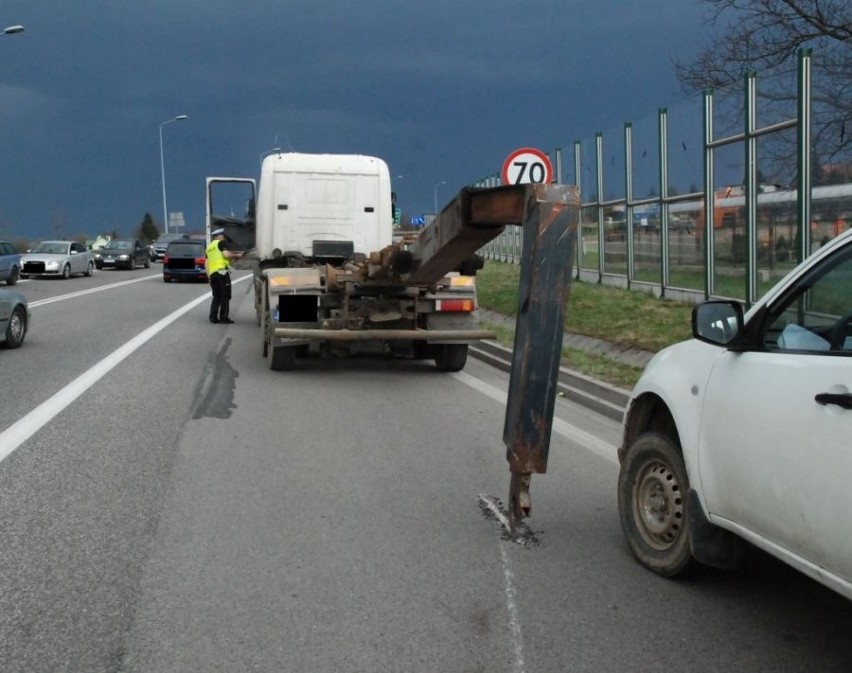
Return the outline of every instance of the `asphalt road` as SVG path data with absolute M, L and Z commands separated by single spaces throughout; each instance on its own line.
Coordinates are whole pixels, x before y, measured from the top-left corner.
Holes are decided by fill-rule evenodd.
M 428 362 L 365 359 L 311 360 L 294 372 L 272 372 L 263 357 L 248 282 L 234 285 L 234 326 L 207 323 L 207 286 L 162 283 L 156 265 L 150 271 L 106 272 L 67 281 L 29 281 L 19 286 L 32 302 L 33 327 L 22 350 L 0 352 L 0 633 L 0 670 L 4 672 L 344 671 L 631 672 L 671 671 L 845 671 L 852 660 L 852 604 L 756 551 L 737 572 L 708 571 L 679 582 L 660 579 L 635 564 L 621 537 L 615 502 L 617 422 L 560 398 L 547 474 L 533 477 L 532 542 L 523 545 L 506 538 L 489 505 L 506 498 L 508 475 L 501 438 L 507 375 L 475 359 L 459 374 L 441 374 Z

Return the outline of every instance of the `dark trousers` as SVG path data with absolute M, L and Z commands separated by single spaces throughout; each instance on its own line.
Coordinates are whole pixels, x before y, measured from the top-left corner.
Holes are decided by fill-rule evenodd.
M 229 273 L 221 274 L 223 273 L 212 273 L 209 280 L 212 293 L 212 299 L 209 316 L 210 320 L 226 320 L 229 316 L 229 304 L 231 297 L 231 281 Z

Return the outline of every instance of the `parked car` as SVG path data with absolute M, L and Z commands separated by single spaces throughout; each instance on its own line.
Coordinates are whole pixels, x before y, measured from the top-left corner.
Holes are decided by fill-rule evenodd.
M 31 276 L 48 276 L 68 278 L 76 274 L 92 275 L 94 268 L 94 261 L 93 254 L 82 243 L 71 241 L 42 241 L 35 248 L 21 257 L 21 278 L 27 278 Z
M 185 234 L 161 234 L 153 244 L 154 251 L 158 260 L 162 260 L 166 252 L 169 243 L 173 241 L 182 240 L 189 240 L 189 236 Z
M 631 395 L 625 417 L 618 486 L 618 503 L 622 529 L 632 552 L 641 563 L 662 576 L 678 576 L 697 561 L 720 567 L 734 566 L 748 541 L 852 600 L 852 449 L 852 229 L 829 242 L 798 266 L 745 313 L 738 302 L 715 300 L 695 306 L 692 318 L 693 339 L 661 350 L 649 363 Z
M 28 329 L 30 316 L 27 301 L 24 295 L 16 290 L 0 289 L 0 337 L 3 347 L 10 349 L 20 347 L 23 343 Z
M 163 261 L 163 281 L 168 283 L 172 280 L 191 280 L 207 282 L 208 278 L 206 268 L 205 242 L 201 240 L 180 240 L 169 243 Z
M 21 256 L 16 247 L 11 243 L 7 241 L 0 241 L 0 280 L 11 286 L 16 284 L 20 275 L 20 260 Z
M 150 268 L 150 260 L 147 247 L 140 241 L 136 239 L 113 239 L 100 252 L 100 260 L 95 262 L 98 269 L 109 268 L 118 269 L 122 268 L 131 270 L 139 265 Z

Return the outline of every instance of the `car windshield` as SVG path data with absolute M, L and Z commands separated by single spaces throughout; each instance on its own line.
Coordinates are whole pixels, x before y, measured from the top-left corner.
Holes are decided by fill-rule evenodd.
M 123 250 L 127 250 L 132 248 L 132 242 L 125 240 L 117 240 L 112 242 L 107 246 L 111 249 Z
M 46 254 L 68 254 L 69 244 L 60 242 L 40 242 L 32 252 Z

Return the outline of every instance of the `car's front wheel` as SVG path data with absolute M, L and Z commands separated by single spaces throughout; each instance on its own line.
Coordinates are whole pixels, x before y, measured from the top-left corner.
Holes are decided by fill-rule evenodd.
M 9 275 L 6 280 L 7 285 L 12 286 L 16 285 L 18 281 L 19 277 L 19 271 L 17 266 L 13 266 L 11 270 Z
M 26 333 L 27 321 L 26 310 L 21 306 L 17 306 L 13 310 L 6 326 L 4 347 L 9 349 L 18 348 L 23 344 Z
M 642 434 L 627 450 L 621 466 L 618 483 L 618 505 L 621 524 L 625 537 L 634 556 L 646 567 L 664 577 L 671 577 L 685 572 L 694 562 L 690 549 L 688 525 L 689 508 L 688 503 L 689 481 L 680 449 L 668 437 L 655 433 Z
M 64 265 L 62 275 L 63 279 L 70 279 L 71 277 L 71 271 L 70 264 L 66 264 Z
M 94 265 L 91 261 L 87 266 L 87 271 L 86 269 L 85 275 L 89 277 L 93 275 Z

